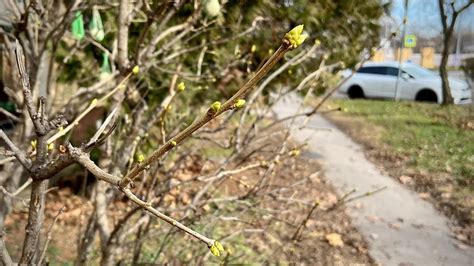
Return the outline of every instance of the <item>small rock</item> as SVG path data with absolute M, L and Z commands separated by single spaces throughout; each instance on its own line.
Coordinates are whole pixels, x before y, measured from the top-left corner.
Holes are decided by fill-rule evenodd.
M 380 221 L 380 218 L 376 216 L 375 216 L 370 215 L 366 216 L 366 219 L 372 222 L 376 222 Z
M 451 193 L 449 193 L 445 192 L 447 193 L 442 193 L 441 196 L 443 199 L 447 199 L 451 198 Z
M 403 175 L 398 178 L 401 183 L 405 185 L 412 185 L 413 183 L 413 181 L 412 177 L 404 175 Z
M 394 223 L 388 223 L 388 226 L 393 229 L 398 230 L 400 229 L 400 226 Z
M 423 199 L 426 199 L 430 198 L 430 194 L 425 192 L 421 193 L 418 193 L 419 197 Z
M 370 237 L 375 240 L 378 239 L 378 235 L 374 233 L 373 233 L 369 235 L 371 236 Z
M 460 249 L 462 250 L 466 250 L 468 247 L 465 245 L 458 243 L 456 243 L 455 246 Z
M 413 222 L 412 226 L 417 229 L 420 229 L 424 227 L 424 225 L 422 224 L 414 224 Z
M 456 234 L 455 238 L 461 241 L 466 241 L 468 240 L 466 235 L 462 234 Z

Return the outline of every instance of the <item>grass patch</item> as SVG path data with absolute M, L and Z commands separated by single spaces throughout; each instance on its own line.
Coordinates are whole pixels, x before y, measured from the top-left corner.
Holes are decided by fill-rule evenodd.
M 405 165 L 416 169 L 422 172 L 426 171 L 430 173 L 444 173 L 464 182 L 472 184 L 474 176 L 474 106 L 445 106 L 408 102 L 381 101 L 369 100 L 332 100 L 332 104 L 342 107 L 343 111 L 341 115 L 349 118 L 353 118 L 360 122 L 360 126 L 370 129 L 374 127 L 379 129 L 373 131 L 378 136 L 373 136 L 375 146 L 383 145 L 385 149 L 397 156 L 405 158 Z
M 335 99 L 330 101 L 328 108 L 341 107 L 343 111 L 330 113 L 326 116 L 358 142 L 362 143 L 366 148 L 366 154 L 385 169 L 390 175 L 406 185 L 414 188 L 422 198 L 429 200 L 441 211 L 449 217 L 455 218 L 459 226 L 453 227 L 455 234 L 460 235 L 465 243 L 474 245 L 474 229 L 472 225 L 474 221 L 474 105 L 456 106 L 444 106 L 411 102 L 378 101 L 374 100 L 349 100 Z M 413 182 L 406 182 L 398 178 L 403 175 L 409 176 Z

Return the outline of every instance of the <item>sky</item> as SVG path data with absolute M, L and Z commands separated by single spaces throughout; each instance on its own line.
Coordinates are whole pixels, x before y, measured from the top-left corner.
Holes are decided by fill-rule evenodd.
M 407 33 L 410 34 L 422 35 L 424 37 L 431 37 L 439 34 L 442 29 L 440 17 L 439 13 L 438 0 L 409 0 L 408 13 L 408 20 Z M 474 5 L 472 5 L 458 17 L 456 27 L 472 32 L 474 32 Z M 392 6 L 391 15 L 395 20 L 397 25 L 401 23 L 404 13 L 404 0 L 392 0 Z M 457 0 L 455 4 L 462 4 L 470 0 Z

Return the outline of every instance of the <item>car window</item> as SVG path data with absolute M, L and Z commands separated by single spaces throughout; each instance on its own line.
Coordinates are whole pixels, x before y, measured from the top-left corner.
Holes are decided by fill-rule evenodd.
M 394 76 L 398 76 L 398 68 L 394 67 L 387 67 L 387 75 Z
M 405 66 L 404 69 L 406 72 L 412 76 L 421 78 L 432 77 L 438 76 L 438 74 L 429 70 L 417 66 L 413 66 L 407 65 L 409 66 Z
M 372 66 L 370 67 L 363 67 L 358 70 L 358 73 L 373 74 L 382 75 L 386 75 L 387 71 L 387 68 L 385 67 Z

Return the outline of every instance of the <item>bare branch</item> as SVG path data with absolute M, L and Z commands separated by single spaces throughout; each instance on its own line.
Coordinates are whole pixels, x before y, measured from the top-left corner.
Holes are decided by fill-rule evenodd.
M 38 135 L 42 135 L 46 134 L 44 128 L 39 119 L 35 105 L 33 101 L 33 97 L 30 85 L 29 77 L 26 70 L 25 63 L 25 59 L 23 54 L 23 50 L 20 44 L 17 39 L 15 44 L 15 48 L 16 60 L 17 65 L 20 76 L 24 98 L 24 102 L 26 106 L 31 119 L 35 127 L 35 129 Z
M 7 266 L 14 265 L 12 260 L 9 254 L 4 241 L 3 238 L 4 232 L 2 231 L 0 231 L 0 261 L 2 264 Z
M 60 209 L 56 215 L 48 230 L 46 241 L 43 247 L 43 249 L 41 253 L 41 255 L 38 261 L 38 265 L 42 265 L 42 262 L 45 256 L 47 249 L 48 245 L 52 238 L 52 230 L 57 221 L 59 217 L 64 211 L 65 207 L 64 206 L 60 208 Z
M 97 142 L 99 138 L 106 128 L 110 123 L 114 117 L 118 109 L 116 108 L 114 108 L 110 114 L 108 116 L 94 135 L 86 145 L 87 146 L 88 146 L 92 145 Z
M 14 154 L 14 155 L 21 164 L 29 171 L 31 167 L 32 163 L 31 162 L 26 156 L 9 138 L 4 132 L 4 131 L 0 129 L 0 138 L 5 142 L 8 147 Z
M 6 110 L 4 108 L 0 107 L 0 113 L 4 114 L 6 116 L 16 122 L 22 121 L 21 120 L 21 119 L 12 114 Z
M 204 115 L 174 137 L 168 142 L 153 152 L 151 156 L 142 163 L 136 166 L 122 181 L 120 185 L 121 187 L 125 187 L 142 171 L 152 163 L 156 161 L 169 151 L 193 134 L 197 130 L 204 126 L 210 121 L 224 112 L 235 108 L 235 102 L 241 98 L 245 97 L 255 85 L 259 81 L 272 69 L 290 49 L 289 45 L 284 41 L 278 49 L 256 73 L 253 77 L 249 80 L 229 99 L 221 106 L 215 110 L 211 107 Z
M 3 186 L 0 186 L 0 191 L 1 191 L 6 195 L 13 198 L 17 196 L 19 194 L 25 189 L 32 183 L 32 179 L 30 177 L 22 186 L 15 191 L 14 192 L 10 192 L 6 190 Z
M 463 6 L 458 10 L 454 11 L 459 14 L 466 10 L 468 8 L 473 4 L 474 4 L 473 0 L 469 1 Z
M 135 203 L 148 211 L 156 217 L 191 235 L 205 243 L 209 247 L 213 245 L 215 240 L 206 237 L 198 233 L 159 211 L 151 206 L 151 203 L 149 203 L 140 199 L 132 193 L 130 189 L 126 188 L 121 188 L 121 190 L 129 199 Z M 115 186 L 118 186 L 121 179 L 115 176 L 109 174 L 104 171 L 97 166 L 94 162 L 89 159 L 87 155 L 79 149 L 71 146 L 73 145 L 68 145 L 69 151 L 76 161 L 87 169 L 99 179 L 104 181 Z
M 130 17 L 130 0 L 120 0 L 119 8 L 118 23 L 118 34 L 117 38 L 118 44 L 118 48 L 117 61 L 120 69 L 123 71 L 128 68 L 129 63 L 128 56 L 128 40 Z

